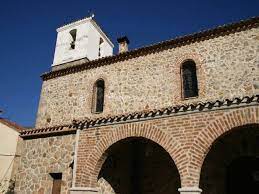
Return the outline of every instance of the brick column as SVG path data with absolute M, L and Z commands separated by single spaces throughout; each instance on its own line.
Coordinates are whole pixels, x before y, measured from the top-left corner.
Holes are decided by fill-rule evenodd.
M 202 190 L 200 188 L 196 187 L 182 187 L 184 188 L 180 188 L 177 190 L 181 193 L 179 194 L 201 194 Z
M 97 194 L 99 193 L 99 189 L 97 188 L 81 187 L 72 187 L 74 188 L 70 188 L 70 194 Z

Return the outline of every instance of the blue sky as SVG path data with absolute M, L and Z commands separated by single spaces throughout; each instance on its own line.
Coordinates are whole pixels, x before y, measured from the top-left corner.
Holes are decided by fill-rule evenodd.
M 53 59 L 56 35 L 56 28 L 62 25 L 89 15 L 89 10 L 92 10 L 98 23 L 112 40 L 116 47 L 114 52 L 117 52 L 116 38 L 126 34 L 131 41 L 130 46 L 131 49 L 188 34 L 220 25 L 237 21 L 254 16 L 259 16 L 259 0 L 188 0 L 184 1 L 164 0 L 155 1 L 149 0 L 132 0 L 128 1 L 118 0 L 103 1 L 99 0 L 88 1 L 84 0 L 46 0 L 42 1 L 34 0 L 9 0 L 7 1 L 1 1 L 0 14 L 0 35 L 1 39 L 0 50 L 0 109 L 4 110 L 4 114 L 0 115 L 5 118 L 12 120 L 24 126 L 34 126 L 42 83 L 40 77 L 41 74 L 49 70 Z

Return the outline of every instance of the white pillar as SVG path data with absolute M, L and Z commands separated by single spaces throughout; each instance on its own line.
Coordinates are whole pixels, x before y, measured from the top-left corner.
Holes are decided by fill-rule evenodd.
M 81 187 L 74 187 L 70 188 L 70 194 L 97 194 L 99 193 L 99 189 L 97 188 Z
M 181 193 L 179 194 L 201 194 L 202 190 L 200 188 L 196 187 L 182 187 L 184 188 L 180 188 L 177 190 Z

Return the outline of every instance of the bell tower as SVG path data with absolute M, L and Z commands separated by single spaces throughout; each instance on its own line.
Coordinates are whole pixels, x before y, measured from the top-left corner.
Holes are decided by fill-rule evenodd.
M 81 20 L 76 21 L 61 27 L 57 29 L 57 37 L 54 58 L 52 68 L 54 68 L 63 64 L 74 61 L 82 59 L 89 60 L 89 61 L 104 57 L 109 56 L 113 54 L 113 49 L 114 45 L 104 32 L 101 29 L 98 24 L 94 21 L 93 17 L 88 17 Z

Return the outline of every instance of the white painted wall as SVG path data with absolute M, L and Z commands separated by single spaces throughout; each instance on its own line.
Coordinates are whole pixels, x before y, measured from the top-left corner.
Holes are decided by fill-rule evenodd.
M 90 60 L 98 59 L 99 47 L 99 41 L 101 36 L 104 41 L 101 48 L 101 57 L 113 55 L 113 49 L 114 45 L 112 43 L 109 39 L 92 18 L 91 18 L 86 18 L 64 26 L 57 29 L 57 33 L 58 31 L 54 57 L 53 66 L 72 61 L 84 58 L 88 58 Z M 70 49 L 70 45 L 72 38 L 69 32 L 74 29 L 77 29 L 77 33 L 75 45 L 75 49 Z
M 16 151 L 16 148 L 19 134 L 17 131 L 10 127 L 5 125 L 0 122 L 0 169 L 0 182 L 1 180 L 0 192 L 7 189 L 11 175 L 12 171 L 14 156 L 3 156 L 3 154 L 6 155 L 15 155 Z

